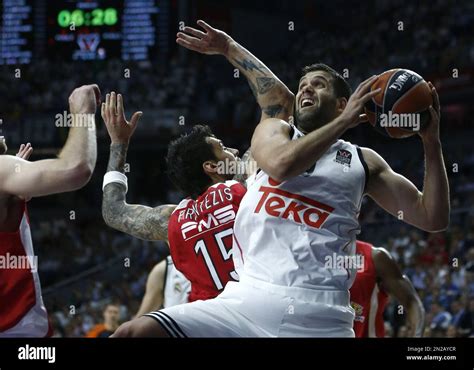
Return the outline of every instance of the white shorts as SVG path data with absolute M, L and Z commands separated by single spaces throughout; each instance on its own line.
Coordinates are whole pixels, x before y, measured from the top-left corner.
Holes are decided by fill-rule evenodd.
M 238 282 L 228 282 L 223 292 L 217 297 L 210 300 L 194 302 L 171 307 L 158 311 L 151 312 L 145 315 L 153 318 L 173 337 L 333 337 L 354 337 L 353 324 L 354 312 L 349 303 L 349 293 L 345 291 L 319 290 L 278 286 L 245 276 Z

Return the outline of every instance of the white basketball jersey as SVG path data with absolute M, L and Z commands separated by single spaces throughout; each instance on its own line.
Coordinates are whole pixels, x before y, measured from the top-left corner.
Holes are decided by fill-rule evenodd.
M 347 290 L 352 284 L 356 272 L 356 268 L 346 268 L 338 262 L 345 256 L 354 256 L 356 236 L 360 231 L 358 217 L 366 183 L 367 167 L 357 146 L 342 140 L 337 140 L 315 164 L 304 173 L 281 183 L 276 182 L 261 170 L 257 172 L 240 205 L 234 227 L 234 261 L 236 270 L 241 277 L 245 275 L 277 285 L 315 289 L 324 289 Z M 305 135 L 293 126 L 293 140 Z
M 163 307 L 165 308 L 181 304 L 187 303 L 189 294 L 191 290 L 191 283 L 181 272 L 177 270 L 170 256 L 167 256 L 167 265 L 165 278 Z

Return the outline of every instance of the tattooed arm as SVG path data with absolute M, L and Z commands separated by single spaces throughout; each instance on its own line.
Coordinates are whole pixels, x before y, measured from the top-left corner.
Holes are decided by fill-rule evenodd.
M 286 86 L 283 82 L 278 79 L 261 61 L 242 46 L 235 41 L 227 34 L 210 26 L 202 21 L 198 21 L 197 23 L 207 32 L 205 32 L 189 27 L 185 27 L 183 31 L 188 33 L 179 32 L 177 35 L 177 43 L 189 49 L 206 54 L 220 54 L 225 56 L 231 64 L 237 68 L 245 75 L 262 111 L 261 121 L 267 118 L 278 118 L 287 121 L 293 113 L 294 101 L 294 95 Z
M 169 218 L 176 205 L 164 205 L 153 208 L 141 205 L 126 204 L 126 186 L 120 183 L 113 182 L 106 185 L 103 193 L 102 212 L 104 220 L 107 225 L 115 229 L 145 240 L 168 240 L 168 224 Z M 141 112 L 137 112 L 132 116 L 130 123 L 125 120 L 122 97 L 113 92 L 106 95 L 106 102 L 102 104 L 102 116 L 112 141 L 110 149 L 110 156 L 107 171 L 116 171 L 124 173 L 124 169 L 129 141 L 141 116 Z

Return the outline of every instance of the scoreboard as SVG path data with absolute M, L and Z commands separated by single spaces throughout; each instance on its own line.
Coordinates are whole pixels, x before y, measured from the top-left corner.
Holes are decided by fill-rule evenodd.
M 24 0 L 0 0 L 0 65 L 5 64 L 22 64 L 29 63 L 33 57 L 34 40 L 33 36 L 34 32 L 33 27 L 33 2 Z
M 166 55 L 168 50 L 169 24 L 169 0 L 56 0 L 52 1 L 42 0 L 0 0 L 0 64 L 19 64 L 28 63 L 35 58 L 43 58 L 71 60 L 99 60 L 111 58 L 118 58 L 124 60 L 147 60 Z

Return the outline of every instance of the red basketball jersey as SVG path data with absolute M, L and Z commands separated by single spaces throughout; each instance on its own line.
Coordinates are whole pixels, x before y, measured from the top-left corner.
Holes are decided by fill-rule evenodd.
M 238 280 L 238 276 L 235 271 L 232 257 L 233 231 L 234 220 L 242 198 L 246 192 L 246 188 L 236 181 L 227 181 L 223 183 L 214 184 L 195 200 L 189 198 L 182 200 L 170 217 L 168 229 L 168 236 L 171 256 L 176 267 L 191 283 L 191 292 L 189 296 L 189 301 L 210 299 L 216 297 L 223 289 L 229 280 Z
M 33 247 L 26 204 L 23 204 L 23 216 L 16 232 L 0 232 L 0 337 L 39 337 L 50 336 L 52 333 L 47 314 L 42 298 L 40 284 Z
M 363 269 L 357 271 L 356 278 L 350 290 L 351 304 L 355 311 L 354 329 L 356 337 L 384 337 L 384 327 L 383 314 L 389 295 L 380 289 L 377 283 L 377 279 L 375 267 L 372 256 L 372 252 L 373 246 L 367 242 L 356 241 L 356 253 L 363 256 Z

